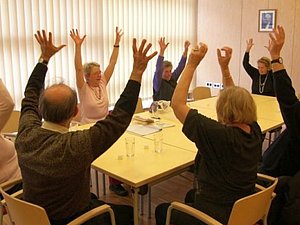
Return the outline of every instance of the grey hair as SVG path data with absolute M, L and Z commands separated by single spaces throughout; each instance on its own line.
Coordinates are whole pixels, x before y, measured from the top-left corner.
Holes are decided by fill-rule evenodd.
M 84 71 L 84 75 L 89 75 L 91 72 L 92 67 L 100 67 L 100 64 L 99 64 L 95 62 L 88 62 L 90 63 L 85 63 L 83 66 Z

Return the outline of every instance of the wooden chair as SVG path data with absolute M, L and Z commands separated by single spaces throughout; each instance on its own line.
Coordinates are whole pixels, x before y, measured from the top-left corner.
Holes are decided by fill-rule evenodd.
M 10 218 L 4 218 L 5 216 L 8 217 L 7 212 L 7 207 L 5 207 L 5 199 L 2 199 L 0 202 L 0 225 L 4 224 L 4 219 L 8 220 Z M 20 178 L 12 180 L 0 184 L 0 188 L 5 189 L 3 190 L 7 190 L 9 189 L 15 185 L 22 182 L 22 179 Z M 22 197 L 23 191 L 21 190 L 15 193 L 11 194 L 14 196 L 20 198 Z
M 198 100 L 208 98 L 212 97 L 211 96 L 211 89 L 208 87 L 200 86 L 193 88 L 192 95 L 194 100 Z
M 240 199 L 235 202 L 233 207 L 229 218 L 228 225 L 253 225 L 258 221 L 262 219 L 264 225 L 267 225 L 267 217 L 272 199 L 276 196 L 273 192 L 278 182 L 278 178 L 274 178 L 263 174 L 258 174 L 258 178 L 264 180 L 268 181 L 273 183 L 268 187 L 264 187 L 260 185 L 256 184 L 256 188 L 258 189 L 258 192 Z M 170 219 L 172 210 L 175 209 L 190 215 L 203 222 L 209 225 L 223 225 L 213 218 L 206 214 L 194 208 L 179 202 L 172 202 L 168 209 L 166 221 L 166 225 L 170 225 Z
M 9 119 L 6 124 L 3 128 L 1 132 L 4 133 L 9 133 L 16 132 L 18 131 L 19 119 L 20 115 L 20 111 L 13 111 Z
M 0 186 L 0 191 L 4 198 L 4 204 L 7 209 L 10 219 L 12 224 L 17 225 L 22 225 L 26 224 L 35 225 L 51 225 L 48 217 L 46 213 L 45 209 L 37 205 L 19 199 L 17 195 L 11 195 L 7 194 L 4 190 L 8 185 L 12 185 L 15 181 L 11 182 L 8 182 Z M 95 208 L 89 211 L 70 222 L 68 225 L 78 225 L 83 223 L 101 214 L 108 212 L 110 215 L 112 225 L 115 225 L 115 219 L 113 211 L 109 205 L 106 204 Z

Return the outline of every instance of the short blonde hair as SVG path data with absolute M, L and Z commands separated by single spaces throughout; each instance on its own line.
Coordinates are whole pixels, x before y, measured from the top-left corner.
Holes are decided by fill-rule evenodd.
M 89 75 L 91 72 L 92 67 L 100 67 L 100 64 L 99 64 L 95 62 L 88 62 L 90 63 L 85 63 L 83 66 L 84 71 L 84 75 Z
M 244 88 L 236 86 L 232 86 L 226 88 L 221 91 L 219 97 L 217 101 L 216 108 L 217 113 L 218 121 L 224 124 L 230 124 L 239 123 L 250 124 L 257 120 L 256 105 L 250 93 Z
M 269 71 L 270 69 L 271 71 L 271 60 L 267 57 L 261 57 L 257 62 L 257 63 L 261 63 L 265 65 Z

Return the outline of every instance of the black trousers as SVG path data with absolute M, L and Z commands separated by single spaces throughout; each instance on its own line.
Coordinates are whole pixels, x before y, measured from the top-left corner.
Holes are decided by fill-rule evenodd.
M 99 206 L 106 204 L 110 205 L 113 211 L 114 211 L 116 222 L 117 225 L 133 225 L 133 209 L 131 206 L 125 205 L 119 205 L 108 203 L 105 202 L 98 199 L 97 198 L 94 194 L 91 194 L 91 200 L 89 206 L 84 210 L 68 218 L 67 218 L 60 220 L 51 220 L 50 218 L 51 225 L 64 225 L 88 211 Z M 86 225 L 109 225 L 111 224 L 110 220 L 110 216 L 108 212 L 104 214 L 96 217 L 92 219 L 85 223 L 83 224 Z

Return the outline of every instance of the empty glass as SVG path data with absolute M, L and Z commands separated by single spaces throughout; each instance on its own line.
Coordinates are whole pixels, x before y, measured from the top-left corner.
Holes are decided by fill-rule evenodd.
M 125 139 L 126 149 L 126 153 L 127 157 L 133 157 L 135 154 L 135 138 L 133 137 L 126 137 Z

